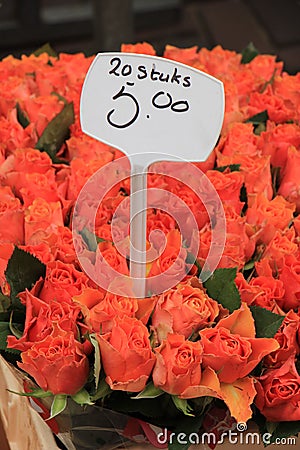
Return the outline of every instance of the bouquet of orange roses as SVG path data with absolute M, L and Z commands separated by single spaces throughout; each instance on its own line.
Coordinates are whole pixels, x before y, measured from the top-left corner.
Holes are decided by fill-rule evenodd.
M 126 440 L 150 442 L 158 448 L 183 449 L 194 443 L 204 443 L 209 434 L 211 448 L 231 429 L 243 434 L 251 418 L 257 423 L 266 445 L 300 431 L 300 287 L 299 262 L 300 222 L 298 214 L 300 205 L 300 186 L 297 174 L 300 167 L 300 77 L 283 72 L 283 64 L 270 55 L 260 55 L 251 44 L 242 54 L 220 48 L 208 49 L 166 47 L 163 57 L 178 61 L 213 75 L 224 83 L 226 102 L 225 117 L 219 141 L 207 161 L 167 171 L 163 162 L 148 174 L 148 187 L 159 187 L 165 194 L 164 199 L 155 199 L 147 213 L 147 238 L 155 253 L 147 267 L 148 290 L 146 298 L 136 298 L 130 284 L 128 256 L 128 226 L 130 185 L 127 171 L 113 170 L 124 157 L 120 151 L 83 134 L 79 121 L 79 103 L 82 84 L 93 57 L 65 54 L 55 55 L 49 47 L 20 59 L 10 56 L 0 61 L 0 348 L 2 356 L 26 374 L 25 390 L 43 409 L 44 417 L 58 435 L 67 429 L 59 420 L 68 417 L 69 448 L 115 448 Z M 225 240 L 213 274 L 204 278 L 202 270 L 209 256 L 221 207 Z M 89 190 L 82 194 L 95 173 L 100 173 L 96 184 L 108 182 L 101 204 L 96 204 Z M 188 241 L 182 239 L 176 215 L 180 210 L 185 224 L 192 220 L 193 235 Z M 122 45 L 122 51 L 155 55 L 155 51 L 150 44 Z M 116 272 L 128 280 L 116 289 L 111 275 Z M 212 185 L 220 207 L 205 193 Z M 99 275 L 109 281 L 105 289 L 99 281 Z M 110 272 L 98 263 L 105 260 Z M 200 243 L 195 255 L 194 238 Z

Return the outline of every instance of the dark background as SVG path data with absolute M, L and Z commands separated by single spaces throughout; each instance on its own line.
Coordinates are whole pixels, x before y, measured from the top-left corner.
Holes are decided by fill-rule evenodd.
M 0 58 L 12 54 L 17 57 L 24 52 L 26 55 L 48 41 L 56 51 L 69 53 L 82 52 L 88 55 L 103 51 L 118 51 L 122 42 L 131 43 L 146 41 L 151 43 L 161 55 L 166 44 L 182 47 L 196 46 L 210 48 L 218 44 L 229 50 L 240 51 L 251 41 L 261 53 L 276 54 L 285 64 L 284 69 L 292 74 L 300 71 L 300 0 L 0 0 Z

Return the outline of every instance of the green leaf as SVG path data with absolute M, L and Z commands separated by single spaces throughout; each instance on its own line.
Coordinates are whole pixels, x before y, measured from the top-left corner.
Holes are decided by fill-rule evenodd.
M 90 335 L 90 340 L 95 349 L 94 360 L 94 372 L 95 386 L 97 390 L 98 388 L 99 381 L 101 366 L 101 358 L 99 344 L 95 336 L 96 335 Z
M 23 326 L 21 326 L 17 324 L 12 323 L 13 313 L 13 311 L 10 316 L 9 327 L 10 330 L 13 335 L 18 339 L 20 339 L 22 337 L 23 333 Z
M 96 251 L 98 243 L 103 242 L 107 242 L 106 240 L 97 236 L 93 233 L 89 231 L 85 226 L 79 233 L 82 237 L 87 246 L 90 251 Z
M 254 125 L 258 125 L 262 123 L 266 123 L 269 118 L 268 115 L 267 110 L 265 110 L 261 112 L 252 116 L 245 121 L 245 123 L 253 123 Z
M 8 262 L 5 275 L 11 289 L 11 297 L 13 305 L 14 306 L 19 309 L 23 306 L 17 298 L 18 294 L 26 289 L 31 289 L 35 282 L 41 278 L 44 278 L 46 273 L 46 266 L 40 260 L 29 253 L 16 247 L 15 248 Z
M 51 406 L 51 410 L 49 419 L 46 420 L 49 420 L 53 418 L 59 414 L 64 411 L 67 405 L 67 395 L 61 394 L 57 394 L 59 395 L 55 395 Z
M 6 313 L 9 309 L 11 302 L 9 297 L 1 293 L 0 294 L 0 313 Z
M 281 168 L 279 167 L 271 167 L 272 189 L 273 187 L 273 197 L 275 197 L 280 186 L 280 172 Z
M 33 52 L 33 55 L 38 56 L 44 53 L 46 53 L 50 56 L 57 57 L 57 53 L 56 52 L 51 46 L 49 43 L 45 43 L 45 44 L 37 49 Z
M 231 172 L 240 171 L 240 164 L 228 164 L 230 165 L 220 166 L 215 168 L 214 170 L 216 170 L 220 172 L 224 172 L 226 169 L 230 169 Z
M 45 151 L 51 158 L 53 162 L 63 161 L 61 160 L 57 160 L 56 155 L 65 141 L 69 135 L 69 129 L 70 125 L 74 122 L 74 108 L 72 102 L 65 105 L 61 112 L 56 115 L 48 124 L 44 130 L 37 143 L 35 148 L 39 149 L 41 151 Z
M 8 322 L 0 322 L 0 350 L 6 350 L 7 348 L 7 336 L 10 335 L 11 335 L 10 327 Z
M 194 417 L 194 415 L 192 412 L 193 410 L 186 399 L 181 399 L 177 396 L 175 395 L 171 395 L 172 399 L 177 409 L 181 411 L 184 415 Z
M 90 396 L 91 401 L 95 402 L 96 401 L 100 399 L 102 399 L 109 395 L 112 391 L 109 386 L 105 381 L 106 380 L 101 380 L 98 385 L 98 387 L 96 391 L 93 395 Z
M 248 63 L 256 57 L 259 53 L 259 52 L 256 48 L 252 42 L 250 42 L 242 51 L 242 57 L 241 62 L 242 64 L 246 64 Z
M 287 422 L 283 422 L 277 423 L 276 427 L 272 433 L 270 432 L 273 435 L 270 439 L 271 443 L 275 443 L 279 441 L 277 440 L 288 438 L 291 436 L 297 436 L 300 431 L 300 421 L 285 421 Z M 293 441 L 287 442 L 285 440 L 285 445 L 293 444 L 294 443 L 295 445 L 295 441 L 291 442 Z M 269 422 L 266 423 L 266 428 L 269 429 Z
M 221 268 L 215 270 L 212 276 L 204 283 L 204 287 L 205 287 L 209 296 L 217 301 L 231 312 L 237 309 L 241 306 L 241 301 L 240 297 L 239 292 L 235 283 L 235 279 L 237 271 L 237 268 Z
M 264 308 L 257 306 L 249 306 L 255 322 L 256 333 L 256 337 L 261 338 L 261 337 L 272 338 L 276 333 L 280 327 L 285 317 L 274 313 Z
M 71 396 L 72 399 L 77 403 L 81 405 L 92 405 L 94 404 L 91 400 L 90 396 L 87 390 L 83 388 L 84 389 L 82 389 L 74 395 Z
M 20 396 L 30 397 L 39 398 L 44 398 L 49 397 L 53 395 L 50 391 L 44 391 L 43 389 L 39 388 L 38 388 L 26 393 L 22 392 L 18 392 L 11 390 L 8 389 L 9 392 L 16 394 Z
M 197 277 L 201 272 L 202 268 L 199 262 L 191 252 L 187 252 L 187 256 L 185 262 L 190 265 L 193 264 L 197 269 Z
M 151 398 L 155 398 L 160 396 L 165 393 L 161 389 L 154 386 L 153 382 L 151 382 L 147 384 L 143 391 L 140 392 L 137 396 L 133 397 L 130 398 L 134 399 Z
M 30 123 L 28 116 L 22 110 L 19 104 L 20 103 L 16 103 L 17 119 L 21 126 L 25 129 Z

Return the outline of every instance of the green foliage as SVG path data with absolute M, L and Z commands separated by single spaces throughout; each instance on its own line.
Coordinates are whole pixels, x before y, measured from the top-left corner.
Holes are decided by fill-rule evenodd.
M 137 396 L 131 397 L 134 399 L 151 398 L 155 398 L 160 396 L 165 393 L 161 389 L 154 386 L 153 382 L 151 382 L 147 384 L 143 391 L 141 391 Z
M 237 268 L 221 268 L 215 270 L 212 276 L 204 283 L 204 287 L 205 287 L 209 296 L 217 301 L 224 307 L 228 309 L 230 313 L 237 309 L 241 306 L 241 301 L 240 297 L 239 292 L 235 283 L 235 279 L 237 271 Z
M 41 151 L 45 151 L 51 158 L 54 163 L 65 163 L 65 161 L 61 160 L 56 156 L 61 147 L 69 135 L 69 129 L 70 125 L 74 122 L 74 110 L 73 103 L 66 103 L 62 110 L 50 121 L 44 130 L 37 143 L 35 148 Z
M 259 52 L 256 48 L 252 42 L 250 42 L 242 51 L 242 57 L 241 62 L 242 64 L 246 64 L 253 60 L 259 53 Z
M 50 420 L 64 411 L 67 405 L 67 395 L 61 394 L 57 394 L 59 395 L 55 395 L 51 406 L 51 414 L 49 418 Z
M 106 240 L 97 236 L 93 233 L 89 231 L 85 226 L 79 233 L 82 237 L 87 246 L 90 251 L 96 251 L 98 243 L 103 242 L 107 242 Z
M 228 164 L 230 165 L 220 166 L 215 168 L 214 170 L 221 172 L 223 172 L 227 169 L 230 169 L 231 172 L 240 171 L 240 164 Z
M 46 43 L 40 47 L 33 52 L 33 55 L 38 56 L 44 53 L 48 54 L 48 55 L 53 57 L 57 57 L 57 53 L 56 52 L 51 46 L 49 43 Z
M 260 338 L 262 337 L 271 338 L 275 335 L 282 323 L 285 317 L 274 313 L 264 308 L 257 306 L 249 306 L 254 319 L 255 320 L 256 336 Z
M 192 412 L 193 410 L 186 399 L 182 399 L 175 395 L 172 395 L 172 399 L 177 409 L 187 416 L 191 416 L 194 417 L 194 415 Z
M 17 247 L 15 247 L 10 259 L 9 259 L 5 273 L 6 278 L 10 286 L 12 306 L 14 310 L 19 309 L 24 310 L 17 296 L 19 293 L 31 288 L 41 277 L 44 278 L 46 273 L 46 266 L 40 260 L 29 253 Z
M 90 395 L 86 389 L 82 388 L 80 391 L 70 397 L 75 401 L 75 402 L 81 405 L 91 405 L 95 404 L 91 401 L 91 399 Z
M 252 123 L 254 126 L 254 134 L 259 135 L 263 131 L 265 131 L 266 127 L 266 123 L 269 118 L 267 110 L 265 110 L 261 112 L 252 116 L 245 121 L 245 123 Z
M 19 104 L 20 103 L 16 103 L 17 119 L 21 126 L 25 129 L 30 123 L 30 122 L 27 115 L 25 113 L 21 108 Z
M 94 347 L 95 352 L 94 355 L 94 376 L 95 386 L 97 390 L 98 388 L 99 381 L 101 366 L 101 360 L 99 344 L 95 336 L 96 335 L 90 335 L 90 340 L 92 344 Z

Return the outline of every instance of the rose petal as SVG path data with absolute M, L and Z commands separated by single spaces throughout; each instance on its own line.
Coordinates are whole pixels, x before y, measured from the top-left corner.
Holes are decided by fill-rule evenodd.
M 252 405 L 256 392 L 254 385 L 254 379 L 249 377 L 236 380 L 233 384 L 221 383 L 221 394 L 224 401 L 230 410 L 231 416 L 235 418 L 239 422 L 247 422 L 252 416 L 251 403 Z
M 253 317 L 251 312 L 249 308 L 246 303 L 242 303 L 241 309 L 236 310 L 228 316 L 220 320 L 216 326 L 216 328 L 223 327 L 229 329 L 232 334 L 237 334 L 243 337 L 255 338 L 255 326 Z

